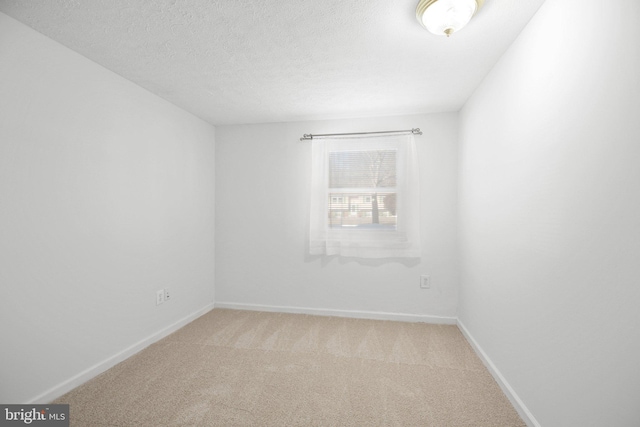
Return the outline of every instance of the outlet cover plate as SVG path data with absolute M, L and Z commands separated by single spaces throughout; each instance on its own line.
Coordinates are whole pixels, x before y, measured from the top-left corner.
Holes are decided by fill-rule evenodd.
M 420 288 L 423 289 L 429 289 L 431 286 L 431 279 L 429 275 L 422 275 L 420 279 Z

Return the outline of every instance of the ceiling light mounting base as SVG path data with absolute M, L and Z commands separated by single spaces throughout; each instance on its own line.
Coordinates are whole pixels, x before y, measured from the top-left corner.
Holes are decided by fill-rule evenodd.
M 421 25 L 433 34 L 449 36 L 463 28 L 483 5 L 484 0 L 420 0 L 416 8 L 416 17 Z

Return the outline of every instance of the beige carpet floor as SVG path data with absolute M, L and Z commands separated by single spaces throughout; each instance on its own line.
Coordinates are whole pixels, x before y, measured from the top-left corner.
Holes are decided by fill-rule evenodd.
M 55 403 L 70 403 L 71 425 L 76 426 L 439 426 L 526 426 L 508 400 L 455 326 L 215 309 L 176 332 L 58 399 Z

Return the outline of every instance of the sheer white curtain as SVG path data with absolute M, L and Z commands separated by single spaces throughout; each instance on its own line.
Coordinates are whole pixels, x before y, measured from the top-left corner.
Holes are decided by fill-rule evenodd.
M 420 258 L 419 185 L 417 154 L 413 135 L 390 135 L 361 137 L 312 139 L 312 176 L 310 212 L 310 254 L 340 255 L 349 257 L 372 258 Z

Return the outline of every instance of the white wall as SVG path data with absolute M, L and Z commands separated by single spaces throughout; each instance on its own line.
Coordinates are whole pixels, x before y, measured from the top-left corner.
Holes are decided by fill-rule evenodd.
M 0 13 L 0 402 L 13 403 L 48 400 L 109 365 L 146 339 L 212 304 L 214 273 L 214 131 L 213 127 Z M 155 290 L 169 286 L 173 300 L 156 308 Z
M 546 2 L 472 97 L 461 113 L 460 220 L 461 283 L 460 320 L 537 420 L 542 426 L 637 426 L 640 422 L 640 159 L 640 3 L 635 0 L 555 0 Z
M 284 310 L 344 315 L 438 321 L 440 316 L 452 321 L 456 314 L 458 278 L 456 260 L 457 113 L 446 114 L 254 125 L 216 127 L 216 306 L 226 306 Z M 309 193 L 310 183 L 311 143 L 298 141 L 304 133 L 326 133 L 397 129 L 408 129 L 419 126 L 425 134 L 416 137 L 421 166 L 421 175 L 423 256 L 421 260 L 407 262 L 363 260 L 308 255 Z M 434 286 L 429 290 L 418 289 L 420 274 L 431 274 Z

